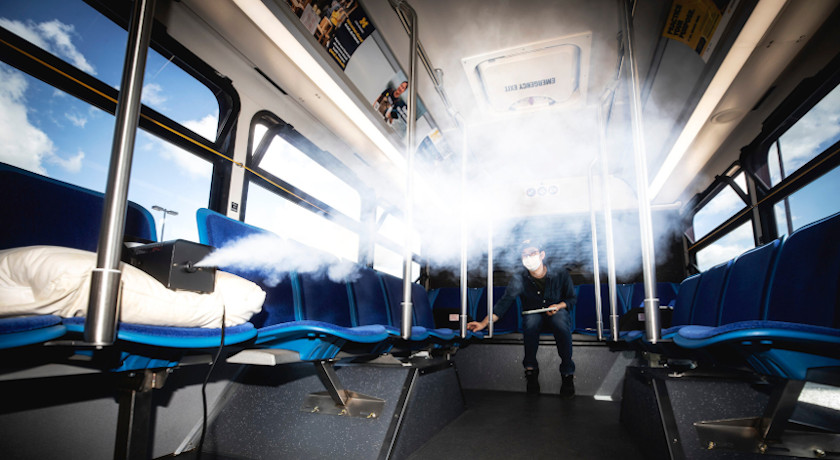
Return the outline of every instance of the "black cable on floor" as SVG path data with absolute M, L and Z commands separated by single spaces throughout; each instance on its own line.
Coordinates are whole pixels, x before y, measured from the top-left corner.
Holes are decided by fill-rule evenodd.
M 206 387 L 210 377 L 219 359 L 225 343 L 225 310 L 223 306 L 223 312 L 221 322 L 221 340 L 220 345 L 212 362 L 201 388 L 203 412 L 202 425 L 202 430 L 198 446 L 196 459 L 201 459 L 207 426 L 207 420 L 208 416 L 207 411 Z

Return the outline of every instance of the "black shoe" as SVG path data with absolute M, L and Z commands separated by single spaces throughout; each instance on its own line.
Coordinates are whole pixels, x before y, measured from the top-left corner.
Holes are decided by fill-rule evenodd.
M 528 394 L 540 394 L 540 386 L 538 378 L 539 374 L 539 369 L 525 369 L 525 375 L 527 383 L 526 388 Z
M 562 378 L 562 385 L 560 391 L 560 396 L 565 397 L 572 397 L 575 395 L 574 380 L 574 375 L 563 375 Z

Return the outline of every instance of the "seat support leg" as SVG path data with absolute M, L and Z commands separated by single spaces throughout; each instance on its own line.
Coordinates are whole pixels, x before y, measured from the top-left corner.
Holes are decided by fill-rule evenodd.
M 150 443 L 150 433 L 152 406 L 152 390 L 162 388 L 169 370 L 158 370 L 145 369 L 128 373 L 119 383 L 119 410 L 114 457 L 115 460 L 145 460 L 149 458 L 148 447 Z
M 327 391 L 311 393 L 306 397 L 301 410 L 306 412 L 375 419 L 382 413 L 385 404 L 384 400 L 344 389 L 331 361 L 319 361 L 315 363 L 318 376 Z

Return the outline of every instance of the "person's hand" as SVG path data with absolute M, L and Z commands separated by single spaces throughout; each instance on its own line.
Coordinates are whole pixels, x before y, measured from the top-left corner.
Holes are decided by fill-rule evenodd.
M 471 331 L 477 332 L 482 330 L 487 326 L 481 322 L 473 321 L 468 323 L 467 324 L 467 329 Z
M 550 307 L 554 308 L 554 310 L 550 310 L 545 313 L 549 316 L 552 316 L 558 312 L 562 309 L 565 309 L 567 305 L 566 304 L 565 302 L 559 302 L 561 303 L 551 305 Z

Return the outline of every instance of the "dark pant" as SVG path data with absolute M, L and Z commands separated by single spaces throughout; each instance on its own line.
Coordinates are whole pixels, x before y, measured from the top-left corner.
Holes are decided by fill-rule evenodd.
M 572 357 L 572 342 L 571 319 L 568 309 L 562 309 L 552 316 L 549 316 L 545 313 L 523 315 L 523 329 L 525 352 L 523 363 L 524 368 L 539 368 L 536 356 L 539 345 L 540 334 L 544 322 L 548 322 L 554 335 L 558 354 L 562 361 L 559 368 L 561 375 L 574 375 L 575 367 Z

